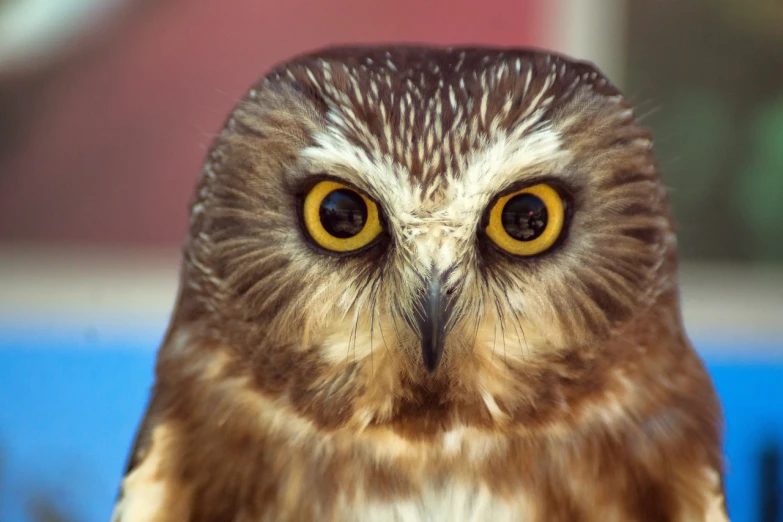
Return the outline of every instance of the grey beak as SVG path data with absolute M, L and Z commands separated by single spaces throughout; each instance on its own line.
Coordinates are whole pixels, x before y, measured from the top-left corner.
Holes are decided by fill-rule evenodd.
M 439 274 L 428 279 L 423 292 L 419 299 L 418 328 L 421 340 L 421 348 L 424 365 L 430 373 L 435 371 L 442 357 L 447 329 L 452 309 L 451 302 L 451 297 L 443 288 L 444 275 Z

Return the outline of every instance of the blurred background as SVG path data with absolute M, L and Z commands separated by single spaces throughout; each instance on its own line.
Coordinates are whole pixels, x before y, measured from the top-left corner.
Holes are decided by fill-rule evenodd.
M 783 3 L 778 0 L 660 0 L 653 2 L 622 0 L 234 0 L 0 0 L 0 521 L 107 521 L 128 449 L 147 398 L 155 352 L 165 329 L 176 291 L 179 248 L 186 232 L 187 204 L 207 146 L 239 96 L 270 66 L 295 54 L 332 44 L 366 42 L 415 42 L 547 47 L 594 61 L 624 90 L 654 134 L 664 179 L 670 189 L 683 257 L 681 275 L 686 326 L 715 378 L 727 415 L 728 502 L 733 522 L 781 522 L 783 420 Z

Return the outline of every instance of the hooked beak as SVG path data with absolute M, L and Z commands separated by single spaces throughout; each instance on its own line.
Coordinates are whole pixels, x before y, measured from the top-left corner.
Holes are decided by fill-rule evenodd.
M 425 285 L 424 292 L 419 298 L 418 328 L 421 340 L 421 346 L 424 365 L 430 373 L 434 372 L 440 362 L 443 351 L 445 338 L 448 333 L 447 329 L 452 309 L 451 295 L 443 289 L 445 277 L 442 273 L 428 279 Z

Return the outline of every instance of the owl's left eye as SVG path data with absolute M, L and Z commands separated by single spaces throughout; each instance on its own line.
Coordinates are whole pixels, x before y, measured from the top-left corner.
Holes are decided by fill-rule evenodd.
M 490 210 L 486 233 L 496 245 L 510 254 L 518 256 L 533 256 L 544 252 L 553 246 L 562 233 L 565 219 L 565 209 L 563 200 L 557 190 L 550 185 L 542 183 L 500 197 Z
M 320 247 L 334 252 L 345 253 L 358 250 L 370 244 L 382 231 L 377 205 L 367 197 L 352 188 L 337 182 L 326 180 L 318 183 L 309 191 L 304 200 L 303 211 L 303 221 L 310 238 Z

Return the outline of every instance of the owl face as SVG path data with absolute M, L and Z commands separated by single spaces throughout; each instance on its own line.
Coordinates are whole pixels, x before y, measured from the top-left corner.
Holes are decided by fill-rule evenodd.
M 648 132 L 635 122 L 632 111 L 616 89 L 591 65 L 536 51 L 398 48 L 332 49 L 284 63 L 259 82 L 238 105 L 212 149 L 194 203 L 186 256 L 189 285 L 182 291 L 194 298 L 193 314 L 211 319 L 212 328 L 243 340 L 235 344 L 250 347 L 243 357 L 262 366 L 296 368 L 310 389 L 341 389 L 356 395 L 377 392 L 391 411 L 387 398 L 407 393 L 405 383 L 443 383 L 476 395 L 504 368 L 527 367 L 580 347 L 598 345 L 641 315 L 671 281 L 675 244 L 663 192 L 658 180 Z

